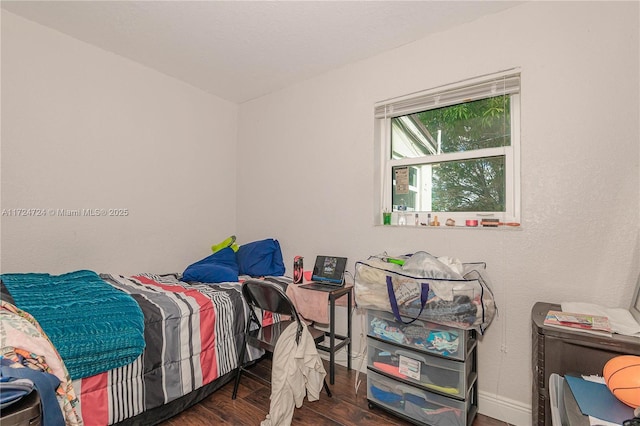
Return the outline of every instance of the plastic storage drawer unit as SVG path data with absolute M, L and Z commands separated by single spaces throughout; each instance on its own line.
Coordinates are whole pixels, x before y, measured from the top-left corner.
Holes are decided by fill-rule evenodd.
M 460 400 L 433 393 L 395 381 L 370 370 L 367 373 L 367 397 L 370 404 L 377 405 L 415 423 L 429 425 L 467 426 L 476 414 L 477 408 L 475 390 L 475 386 L 472 386 L 466 396 L 466 400 Z
M 463 399 L 467 393 L 469 388 L 475 380 L 476 374 L 473 370 L 473 363 L 432 356 L 414 351 L 410 351 L 400 347 L 382 342 L 372 338 L 368 338 L 368 367 L 377 372 L 381 372 L 407 382 L 410 382 L 445 395 Z
M 367 334 L 371 336 L 409 348 L 413 350 L 418 349 L 433 354 L 459 360 L 466 359 L 467 352 L 471 350 L 476 343 L 475 331 L 458 329 L 438 324 L 418 320 L 411 323 L 412 319 L 401 317 L 407 324 L 397 321 L 392 313 L 381 311 L 367 310 Z
M 0 420 L 0 425 L 5 426 L 40 426 L 42 422 L 40 397 L 36 391 L 33 391 L 21 400 L 2 410 Z

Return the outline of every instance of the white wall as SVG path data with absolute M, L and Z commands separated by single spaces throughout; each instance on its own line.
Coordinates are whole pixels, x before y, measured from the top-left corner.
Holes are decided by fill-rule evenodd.
M 209 247 L 235 231 L 236 153 L 237 106 L 133 62 L 4 11 L 2 15 L 2 209 L 36 208 L 41 209 L 128 209 L 127 217 L 63 217 L 58 216 L 32 217 L 2 216 L 2 272 L 38 271 L 59 273 L 81 268 L 105 272 L 133 273 L 182 271 L 186 265 L 209 254 Z
M 238 138 L 238 237 L 245 241 L 271 236 L 279 239 L 290 272 L 294 255 L 304 255 L 308 266 L 316 254 L 348 255 L 351 272 L 355 261 L 380 252 L 403 253 L 419 250 L 457 257 L 464 261 L 486 261 L 500 313 L 479 344 L 480 412 L 518 424 L 530 423 L 531 387 L 531 338 L 530 309 L 536 301 L 588 301 L 610 306 L 626 306 L 638 271 L 639 187 L 639 10 L 637 2 L 531 2 L 447 31 L 241 105 Z M 374 102 L 513 67 L 522 68 L 522 229 L 492 230 L 405 229 L 374 226 L 373 106 Z
M 236 231 L 241 243 L 267 237 L 279 238 L 289 269 L 295 254 L 304 255 L 308 267 L 317 253 L 349 256 L 351 272 L 355 261 L 380 252 L 402 253 L 418 250 L 487 263 L 501 313 L 480 343 L 480 412 L 518 424 L 530 422 L 531 384 L 530 310 L 535 301 L 585 300 L 612 306 L 625 306 L 638 270 L 639 240 L 640 172 L 638 2 L 531 2 L 354 64 L 237 107 L 149 69 L 3 11 L 2 16 L 2 87 L 1 208 L 79 209 L 86 208 L 127 208 L 128 217 L 1 217 L 1 272 L 44 271 L 55 273 L 81 268 L 122 273 L 178 271 L 189 262 L 207 254 L 209 245 Z M 522 229 L 514 230 L 397 229 L 374 226 L 373 147 L 373 104 L 377 101 L 516 66 L 522 68 Z M 362 327 L 356 318 L 356 342 Z

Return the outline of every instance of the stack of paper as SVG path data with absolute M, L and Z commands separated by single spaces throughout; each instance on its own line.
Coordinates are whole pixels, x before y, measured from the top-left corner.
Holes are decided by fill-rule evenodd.
M 562 311 L 549 310 L 543 323 L 548 326 L 563 328 L 603 335 L 611 336 L 612 330 L 608 318 L 604 316 L 600 316 Z

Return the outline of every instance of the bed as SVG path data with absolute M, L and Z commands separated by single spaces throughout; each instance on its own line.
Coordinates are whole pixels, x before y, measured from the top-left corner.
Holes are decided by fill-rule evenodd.
M 146 273 L 130 276 L 115 274 L 98 274 L 92 271 L 76 271 L 56 276 L 45 274 L 2 274 L 2 321 L 3 329 L 18 318 L 30 320 L 32 327 L 41 328 L 59 354 L 58 360 L 48 357 L 49 365 L 45 366 L 52 374 L 57 372 L 62 384 L 58 391 L 58 398 L 67 425 L 157 424 L 190 407 L 227 383 L 234 377 L 243 333 L 249 311 L 241 293 L 241 282 L 249 276 L 242 275 L 235 281 L 217 283 L 185 282 L 182 274 L 161 275 Z M 11 351 L 18 342 L 27 346 L 26 341 L 34 331 L 20 336 L 29 325 L 21 324 L 10 331 L 14 333 L 13 341 L 2 335 L 3 356 L 18 358 L 49 350 L 40 342 L 20 354 Z M 263 354 L 260 350 L 249 347 L 245 362 L 253 362 Z M 34 282 L 43 281 L 42 289 L 26 288 L 24 281 Z M 282 276 L 269 276 L 264 278 L 287 284 L 292 280 Z M 280 319 L 265 312 L 262 319 L 266 324 Z M 98 337 L 92 342 L 84 342 L 85 336 L 104 332 L 103 337 Z M 78 347 L 95 348 L 90 354 L 76 354 Z M 108 324 L 97 331 L 88 326 L 102 321 Z M 116 359 L 108 359 L 103 354 L 117 352 Z M 114 291 L 119 300 L 110 305 Z M 47 316 L 57 317 L 50 321 Z
M 115 287 L 131 295 L 143 310 L 145 321 L 145 351 L 134 362 L 123 367 L 75 381 L 74 386 L 80 400 L 80 410 L 86 425 L 111 424 L 130 420 L 147 424 L 166 418 L 190 405 L 228 381 L 237 365 L 238 350 L 247 314 L 238 283 L 208 284 L 189 284 L 179 281 L 175 275 L 161 276 L 145 274 L 132 277 L 102 274 L 102 278 Z M 199 393 L 191 394 L 205 385 L 209 385 Z M 148 413 L 146 417 L 140 418 L 144 411 Z M 175 400 L 172 406 L 165 406 Z

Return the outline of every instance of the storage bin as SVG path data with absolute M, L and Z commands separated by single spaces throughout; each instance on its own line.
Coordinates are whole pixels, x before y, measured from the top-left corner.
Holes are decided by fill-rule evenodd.
M 370 338 L 368 338 L 368 367 L 377 372 L 385 374 L 409 383 L 412 383 L 444 395 L 459 398 L 464 398 L 470 386 L 475 380 L 476 374 L 473 370 L 473 362 L 464 362 L 432 356 L 408 350 Z
M 437 425 L 444 424 L 454 426 L 466 426 L 471 423 L 477 412 L 477 399 L 475 395 L 475 385 L 470 388 L 466 395 L 466 400 L 460 400 L 429 392 L 416 387 L 401 383 L 368 369 L 367 374 L 367 397 L 370 404 L 377 405 L 404 418 L 420 424 L 431 425 Z
M 0 417 L 0 424 L 3 426 L 38 426 L 42 425 L 41 404 L 39 395 L 35 390 L 21 400 L 2 410 Z
M 463 330 L 443 325 L 417 320 L 408 325 L 396 320 L 393 314 L 388 312 L 372 310 L 367 310 L 367 334 L 372 337 L 397 344 L 412 349 L 416 349 L 440 356 L 460 360 L 466 359 L 466 355 L 477 344 L 475 330 Z
M 366 261 L 357 261 L 355 268 L 354 288 L 357 306 L 361 308 L 387 311 L 395 313 L 397 319 L 404 317 L 406 322 L 418 319 L 467 330 L 474 329 L 483 333 L 492 321 L 496 313 L 496 305 L 484 271 L 486 266 L 482 263 L 469 263 L 461 264 L 463 271 L 460 279 L 444 279 L 440 273 L 433 271 L 439 278 L 424 276 L 414 276 L 398 265 L 386 262 L 381 257 L 373 256 Z M 427 256 L 434 257 L 420 251 L 422 257 Z M 418 252 L 411 257 L 417 256 Z

